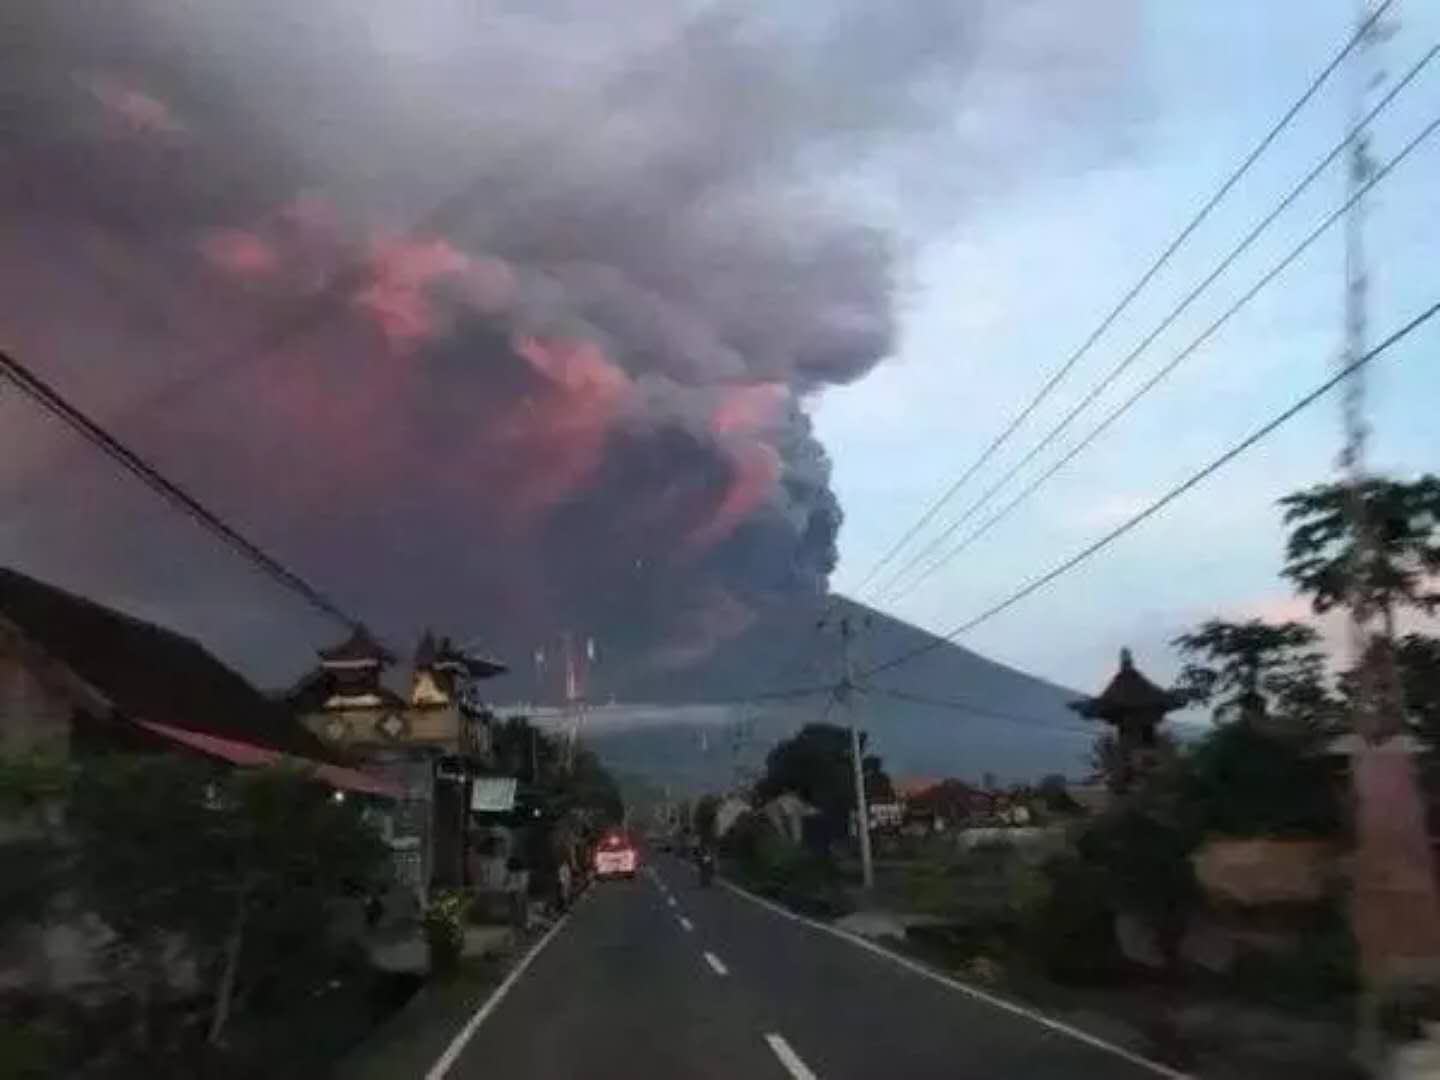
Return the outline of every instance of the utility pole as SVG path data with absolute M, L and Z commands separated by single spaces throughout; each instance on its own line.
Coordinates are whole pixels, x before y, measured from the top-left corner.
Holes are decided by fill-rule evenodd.
M 1371 584 L 1375 562 L 1379 557 L 1377 527 L 1366 500 L 1369 477 L 1365 463 L 1369 433 L 1364 372 L 1358 368 L 1345 381 L 1342 396 L 1344 443 L 1339 463 L 1348 492 L 1346 515 L 1355 542 L 1349 581 L 1350 648 L 1358 677 L 1354 705 L 1351 770 L 1354 803 L 1351 920 L 1360 955 L 1363 979 L 1358 1024 L 1362 1062 L 1377 1074 L 1385 1069 L 1387 1034 L 1381 1026 L 1381 1011 L 1407 988 L 1434 988 L 1440 975 L 1440 937 L 1433 860 L 1415 766 L 1401 716 L 1403 705 L 1392 650 L 1393 627 L 1387 621 L 1377 628 Z M 1340 363 L 1350 365 L 1368 349 L 1369 270 L 1365 248 L 1365 199 L 1355 198 L 1345 218 L 1345 338 Z M 1374 20 L 1377 0 L 1357 0 L 1357 25 L 1368 28 L 1352 56 L 1355 121 L 1365 114 L 1368 94 L 1384 78 L 1374 54 L 1388 29 Z M 1348 162 L 1347 190 L 1353 195 L 1375 174 L 1368 131 L 1354 140 Z
M 855 687 L 852 648 L 852 626 L 848 616 L 843 616 L 840 621 L 841 649 L 841 680 L 836 693 L 838 702 L 845 711 L 848 722 L 856 802 L 856 826 L 861 858 L 863 887 L 867 895 L 873 891 L 874 877 L 867 796 L 865 790 L 862 751 L 854 698 Z

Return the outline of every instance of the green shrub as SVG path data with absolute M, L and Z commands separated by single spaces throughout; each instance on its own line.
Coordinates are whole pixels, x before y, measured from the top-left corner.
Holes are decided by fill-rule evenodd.
M 57 1075 L 54 1047 L 49 1031 L 32 1024 L 0 1019 L 0 1076 L 7 1080 L 39 1080 Z
M 1273 952 L 1251 949 L 1240 953 L 1232 974 L 1234 985 L 1243 992 L 1273 1003 L 1304 1005 L 1330 1003 L 1348 998 L 1359 989 L 1358 956 L 1355 941 L 1338 907 L 1323 923 L 1305 932 L 1293 949 Z
M 1056 979 L 1070 982 L 1101 983 L 1113 980 L 1124 966 L 1114 934 L 1114 919 L 1110 902 L 1110 886 L 1105 870 L 1073 856 L 1060 856 L 1046 863 L 1038 880 L 1031 882 L 1027 908 L 1022 910 L 1022 945 L 1031 958 Z
M 441 891 L 434 896 L 424 915 L 424 928 L 429 949 L 432 970 L 439 974 L 448 974 L 456 969 L 463 951 L 469 899 L 462 891 Z

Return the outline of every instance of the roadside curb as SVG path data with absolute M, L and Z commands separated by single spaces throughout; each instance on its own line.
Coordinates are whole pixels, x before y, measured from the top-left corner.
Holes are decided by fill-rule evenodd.
M 1030 1008 L 974 987 L 913 959 L 858 935 L 800 914 L 724 878 L 717 877 L 717 882 L 727 890 L 782 917 L 842 940 L 892 962 L 909 971 L 1002 1011 L 1019 1016 L 1148 1070 L 1169 1080 L 1196 1080 L 1192 1075 L 1177 1070 Z

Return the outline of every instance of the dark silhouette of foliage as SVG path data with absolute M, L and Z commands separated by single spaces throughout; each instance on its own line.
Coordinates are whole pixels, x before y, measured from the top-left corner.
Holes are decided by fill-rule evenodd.
M 841 835 L 855 804 L 853 771 L 849 729 L 836 725 L 815 723 L 807 725 L 790 738 L 776 745 L 767 756 L 766 771 L 756 786 L 756 796 L 762 803 L 787 792 L 794 792 L 819 811 L 833 835 Z M 877 756 L 864 756 L 863 761 L 867 796 L 893 798 L 893 787 Z M 861 733 L 862 752 L 866 741 L 865 734 Z
M 1214 833 L 1235 836 L 1334 835 L 1341 825 L 1343 781 L 1336 758 L 1318 752 L 1323 733 L 1281 736 L 1246 725 L 1226 725 L 1212 731 L 1186 754 L 1179 782 L 1179 811 L 1188 829 L 1195 834 Z
M 1324 712 L 1330 698 L 1324 682 L 1324 655 L 1313 649 L 1320 637 L 1312 627 L 1296 622 L 1273 624 L 1257 619 L 1239 623 L 1212 618 L 1194 631 L 1177 636 L 1172 643 L 1188 661 L 1180 674 L 1181 689 L 1196 703 L 1213 704 L 1215 720 L 1232 719 L 1250 712 Z
M 1349 505 L 1352 492 L 1345 484 L 1322 484 L 1280 499 L 1286 524 L 1291 527 L 1283 573 L 1301 593 L 1309 596 L 1317 613 L 1347 602 L 1352 589 L 1362 611 L 1382 614 L 1389 631 L 1395 611 L 1408 606 L 1431 614 L 1440 608 L 1440 592 L 1434 584 L 1440 565 L 1440 478 L 1427 473 L 1411 483 L 1375 478 L 1362 483 L 1357 492 L 1365 519 L 1373 533 L 1374 549 L 1366 555 Z
M 1401 685 L 1407 715 L 1412 725 L 1433 749 L 1440 748 L 1440 638 L 1413 633 L 1399 640 L 1394 647 L 1394 657 Z

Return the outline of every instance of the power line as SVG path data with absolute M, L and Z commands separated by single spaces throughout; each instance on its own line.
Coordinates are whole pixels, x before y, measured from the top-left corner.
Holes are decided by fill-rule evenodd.
M 1054 464 L 1018 493 L 1015 497 L 959 543 L 923 569 L 919 575 L 890 597 L 892 601 L 903 597 L 960 554 L 1023 503 L 1040 487 L 1086 449 L 1115 422 L 1205 343 L 1337 222 L 1367 193 L 1427 139 L 1440 129 L 1440 116 L 1432 121 L 1313 230 L 1282 259 L 1274 265 L 1181 351 L 1143 383 Z M 1440 54 L 1440 46 L 1427 55 Z M 1008 480 L 1014 473 L 1013 469 L 1004 479 Z
M 1217 279 L 1227 271 L 1274 222 L 1366 131 L 1371 121 L 1440 54 L 1440 45 L 1432 46 L 1374 107 L 1329 150 L 1264 218 L 1259 221 L 1190 292 L 1043 437 L 947 527 L 893 573 L 881 593 L 892 602 L 905 595 L 971 543 L 972 537 L 925 569 L 907 585 L 901 586 L 904 576 L 935 552 L 1018 474 L 1052 443 L 1151 346 Z M 1342 216 L 1353 200 L 1330 217 L 1273 271 L 1231 308 L 1202 337 L 1207 337 L 1232 316 L 1290 262 Z M 1431 132 L 1427 128 L 1417 139 L 1393 158 L 1369 186 L 1400 162 Z M 1186 356 L 1198 345 L 1186 350 Z
M 271 556 L 173 482 L 66 399 L 56 390 L 13 356 L 0 350 L 0 373 L 40 406 L 172 504 L 253 563 L 263 572 L 328 616 L 349 626 L 359 625 L 358 621 L 303 578 Z
M 1349 377 L 1440 313 L 1440 301 L 1436 301 L 1364 354 L 1337 370 L 1335 374 L 1201 469 L 1120 525 L 1047 572 L 971 619 L 923 645 L 900 654 L 863 672 L 862 677 L 868 677 L 912 661 L 970 631 L 1025 599 L 1084 562 L 1185 494 L 1321 398 Z
M 1025 406 L 991 442 L 976 460 L 924 511 L 920 517 L 885 554 L 852 591 L 857 596 L 940 511 L 1013 434 L 1048 396 L 1164 266 L 1305 106 L 1392 4 L 1394 0 L 1384 0 L 1374 12 L 1357 28 L 1344 45 L 1201 208 L 1083 342 L 1047 380 Z
M 862 692 L 879 694 L 906 702 L 949 709 L 973 715 L 1036 727 L 1083 734 L 1092 737 L 1098 734 L 1097 730 L 1076 724 L 1013 713 L 982 706 L 960 699 L 919 694 L 894 688 L 870 685 L 860 688 Z

